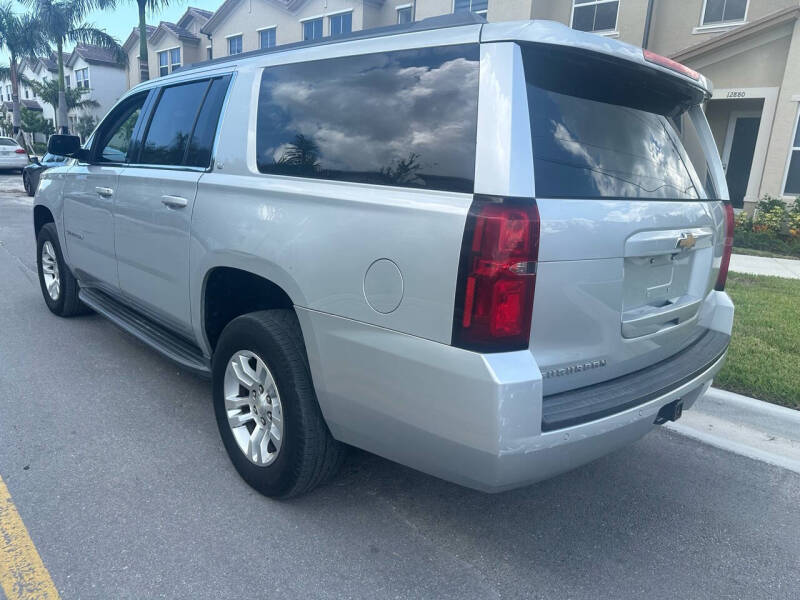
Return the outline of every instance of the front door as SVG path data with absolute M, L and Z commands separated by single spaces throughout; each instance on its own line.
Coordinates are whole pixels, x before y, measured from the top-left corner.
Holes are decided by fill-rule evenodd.
M 723 156 L 723 162 L 726 172 L 726 176 L 731 202 L 735 208 L 742 208 L 748 187 L 760 123 L 760 112 L 748 112 L 746 113 L 732 113 L 730 121 Z
M 143 93 L 121 103 L 106 117 L 94 138 L 91 161 L 86 164 L 81 163 L 71 169 L 65 178 L 63 193 L 64 202 L 63 215 L 66 246 L 70 264 L 78 278 L 86 285 L 97 286 L 113 293 L 119 288 L 114 235 L 114 210 L 119 176 L 124 167 L 131 140 L 147 95 Z
M 190 274 L 189 261 L 191 219 L 199 178 L 210 163 L 211 149 L 221 108 L 228 82 L 227 76 L 172 85 L 158 90 L 148 124 L 143 127 L 142 141 L 137 155 L 120 175 L 116 203 L 114 224 L 120 288 L 129 301 L 141 311 L 181 334 L 192 336 L 189 279 Z

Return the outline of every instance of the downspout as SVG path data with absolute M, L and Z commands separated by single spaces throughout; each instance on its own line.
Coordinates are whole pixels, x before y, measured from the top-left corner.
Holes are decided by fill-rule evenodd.
M 644 30 L 642 44 L 643 50 L 648 48 L 650 33 L 652 17 L 654 6 L 655 0 L 648 0 Z

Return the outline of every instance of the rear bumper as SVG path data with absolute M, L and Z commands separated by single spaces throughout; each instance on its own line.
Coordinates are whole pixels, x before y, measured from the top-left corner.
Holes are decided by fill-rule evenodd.
M 12 157 L 8 157 L 4 156 L 0 157 L 0 169 L 19 169 L 23 168 L 29 164 L 28 159 L 26 155 L 15 155 Z
M 585 464 L 634 441 L 652 429 L 661 406 L 681 398 L 688 409 L 706 389 L 726 358 L 723 349 L 711 362 L 651 396 L 589 421 L 548 431 L 543 429 L 542 375 L 530 351 L 482 355 L 427 340 L 298 307 L 297 312 L 304 333 L 312 373 L 321 408 L 334 438 L 447 480 L 488 492 L 497 492 L 532 483 Z M 710 330 L 730 336 L 734 308 L 726 294 L 713 291 L 703 324 Z

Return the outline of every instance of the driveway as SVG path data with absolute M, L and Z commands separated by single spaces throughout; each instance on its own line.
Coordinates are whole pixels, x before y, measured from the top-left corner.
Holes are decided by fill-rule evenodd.
M 63 599 L 234 598 L 797 598 L 800 593 L 800 475 L 720 450 L 661 428 L 630 447 L 560 477 L 524 489 L 492 496 L 455 486 L 363 452 L 353 451 L 336 481 L 290 503 L 267 500 L 246 487 L 229 464 L 215 427 L 208 382 L 190 375 L 96 315 L 68 320 L 52 317 L 42 301 L 36 277 L 30 201 L 22 192 L 19 176 L 0 176 L 0 472 L 47 571 Z

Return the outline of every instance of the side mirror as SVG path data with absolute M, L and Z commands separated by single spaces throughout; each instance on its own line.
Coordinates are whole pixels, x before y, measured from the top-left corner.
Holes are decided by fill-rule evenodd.
M 47 153 L 65 156 L 72 158 L 76 158 L 79 160 L 86 160 L 88 157 L 88 152 L 81 147 L 80 139 L 78 136 L 55 134 L 50 136 L 48 143 Z
M 32 155 L 30 158 L 33 163 L 38 165 L 40 164 L 40 160 L 38 156 L 36 155 Z

